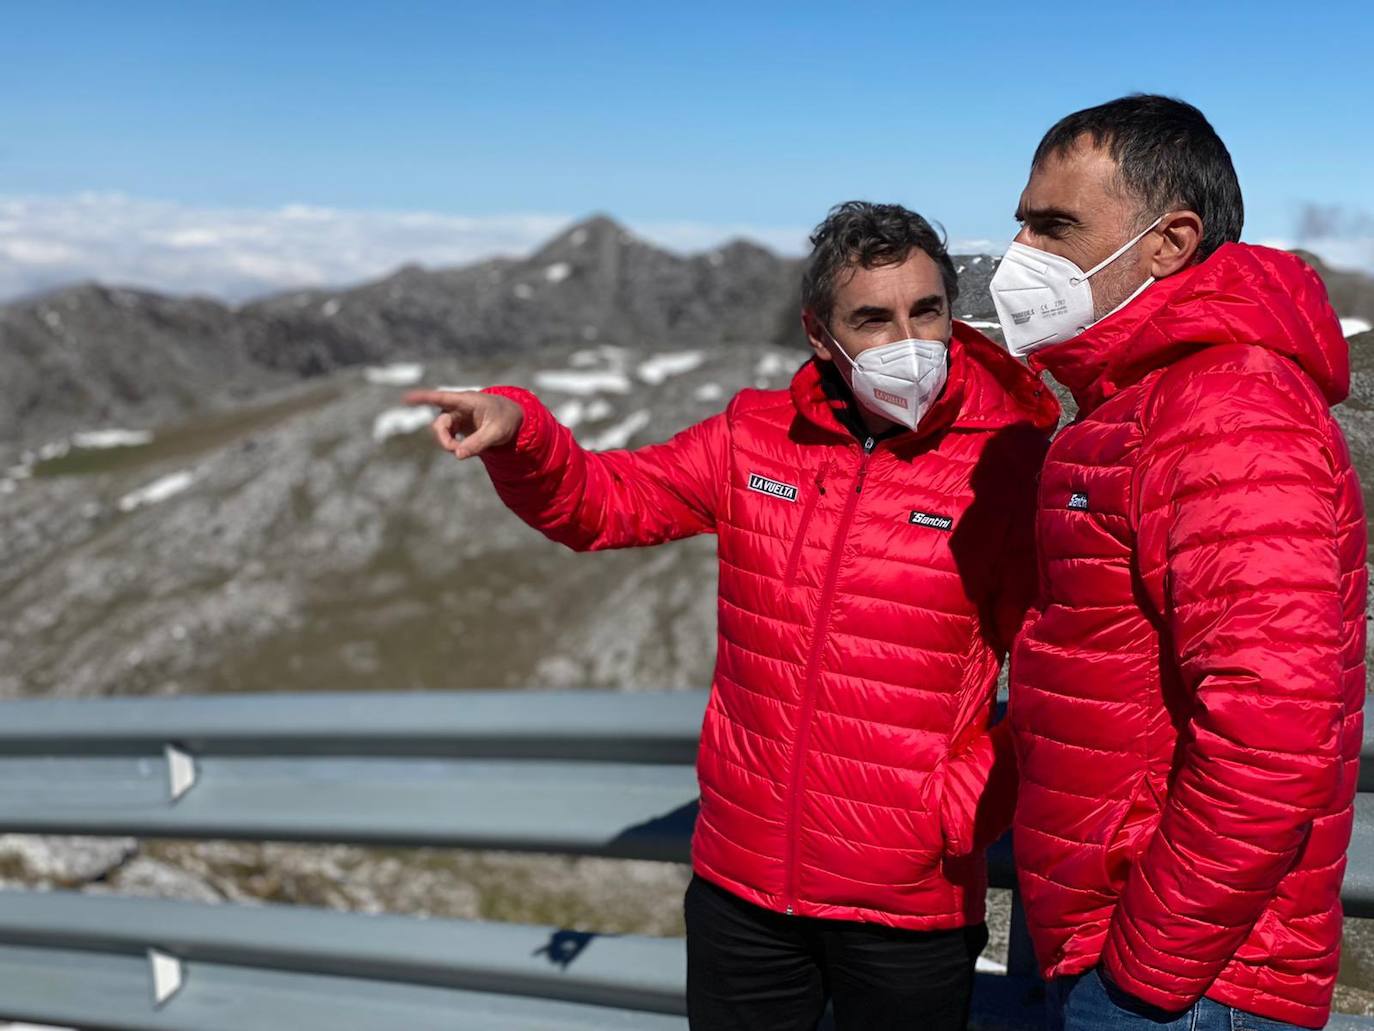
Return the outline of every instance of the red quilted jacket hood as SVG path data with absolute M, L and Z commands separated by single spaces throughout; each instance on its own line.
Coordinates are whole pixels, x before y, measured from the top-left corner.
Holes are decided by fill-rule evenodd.
M 1240 343 L 1263 347 L 1295 362 L 1313 379 L 1332 406 L 1347 397 L 1350 376 L 1348 347 L 1324 286 L 1314 270 L 1292 254 L 1267 247 L 1227 243 L 1201 264 L 1152 285 L 1133 302 L 1072 339 L 1030 356 L 1030 366 L 1037 371 L 1045 369 L 1072 391 L 1082 411 L 1089 411 L 1154 370 L 1207 346 Z
M 945 390 L 912 434 L 919 439 L 944 428 L 988 430 L 1024 423 L 1049 433 L 1057 426 L 1061 411 L 1055 396 L 1005 350 L 965 323 L 954 321 L 950 344 L 948 380 Z M 828 431 L 847 437 L 851 435 L 843 420 L 843 411 L 851 402 L 848 397 L 836 397 L 826 389 L 826 378 L 819 362 L 815 358 L 799 369 L 789 389 L 798 412 L 812 423 Z

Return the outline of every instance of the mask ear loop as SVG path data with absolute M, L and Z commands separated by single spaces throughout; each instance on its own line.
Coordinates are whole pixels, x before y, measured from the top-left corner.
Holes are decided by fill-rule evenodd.
M 1076 286 L 1090 278 L 1113 262 L 1152 231 L 1162 222 L 1164 215 L 1160 215 L 1153 223 L 1127 242 L 1101 262 L 1083 274 L 1081 277 L 1070 277 L 1070 286 Z
M 851 368 L 855 367 L 855 361 L 849 356 L 849 352 L 845 350 L 838 340 L 835 340 L 835 334 L 830 332 L 830 326 L 823 326 L 819 328 L 825 331 L 828 338 L 830 336 L 830 342 L 835 345 L 835 350 L 845 356 L 845 362 L 848 362 Z

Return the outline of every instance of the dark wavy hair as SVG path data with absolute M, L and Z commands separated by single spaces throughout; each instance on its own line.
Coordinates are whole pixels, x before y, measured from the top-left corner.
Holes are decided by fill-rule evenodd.
M 915 249 L 926 253 L 940 269 L 948 303 L 952 307 L 958 296 L 958 278 L 943 237 L 922 216 L 899 205 L 850 201 L 835 205 L 809 238 L 812 249 L 802 280 L 802 307 L 828 326 L 833 313 L 835 292 L 842 273 L 853 266 L 871 268 L 904 262 Z
M 1162 95 L 1134 94 L 1070 114 L 1051 127 L 1038 146 L 1032 162 L 1032 170 L 1050 156 L 1066 154 L 1083 137 L 1089 137 L 1094 147 L 1105 148 L 1117 165 L 1120 184 L 1141 203 L 1140 226 L 1171 209 L 1185 208 L 1199 215 L 1204 228 L 1197 254 L 1199 261 L 1206 258 L 1225 242 L 1238 242 L 1245 217 L 1240 185 L 1228 150 L 1205 116 L 1194 105 Z

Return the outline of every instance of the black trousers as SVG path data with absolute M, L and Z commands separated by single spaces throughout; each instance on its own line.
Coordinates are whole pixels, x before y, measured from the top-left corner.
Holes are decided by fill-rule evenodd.
M 685 897 L 688 963 L 687 987 L 689 1020 L 692 1031 L 812 1031 L 832 1002 L 837 1031 L 964 1031 L 967 1025 L 975 961 L 987 941 L 986 925 L 925 933 L 865 923 L 789 916 L 755 906 L 701 878 L 693 877 Z

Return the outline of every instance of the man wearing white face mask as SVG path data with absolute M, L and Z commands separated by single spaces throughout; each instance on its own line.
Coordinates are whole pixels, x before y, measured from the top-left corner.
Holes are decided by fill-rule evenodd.
M 975 960 L 984 943 L 985 847 L 1009 822 L 1014 788 L 1008 738 L 989 728 L 999 667 L 1034 588 L 1030 527 L 1034 480 L 1059 409 L 1051 394 L 1001 349 L 951 317 L 958 281 L 942 240 L 920 216 L 897 206 L 852 203 L 838 206 L 816 232 L 803 283 L 803 320 L 814 352 L 785 391 L 742 390 L 721 413 L 663 443 L 631 451 L 587 452 L 530 392 L 502 386 L 479 393 L 415 392 L 408 400 L 442 407 L 434 428 L 442 446 L 460 458 L 480 455 L 500 495 L 519 516 L 551 538 L 579 551 L 653 544 L 700 533 L 716 533 L 720 558 L 718 659 L 697 762 L 701 795 L 687 900 L 688 1008 L 692 1027 L 717 1031 L 811 1031 L 831 1000 L 840 1029 L 962 1029 L 966 1024 Z
M 1070 115 L 1046 133 L 1016 213 L 1023 226 L 991 284 L 1008 347 L 1070 388 L 1079 416 L 1054 440 L 1040 486 L 1037 519 L 1042 591 L 1012 658 L 1010 718 L 1021 776 L 1013 840 L 1028 925 L 1049 990 L 1052 1029 L 1187 1028 L 1193 1031 L 1324 1026 L 1337 973 L 1342 929 L 1340 891 L 1357 782 L 1364 697 L 1365 522 L 1359 487 L 1340 428 L 1329 411 L 1349 389 L 1347 346 L 1319 278 L 1292 254 L 1238 243 L 1244 209 L 1228 150 L 1199 110 L 1163 96 L 1132 96 Z

